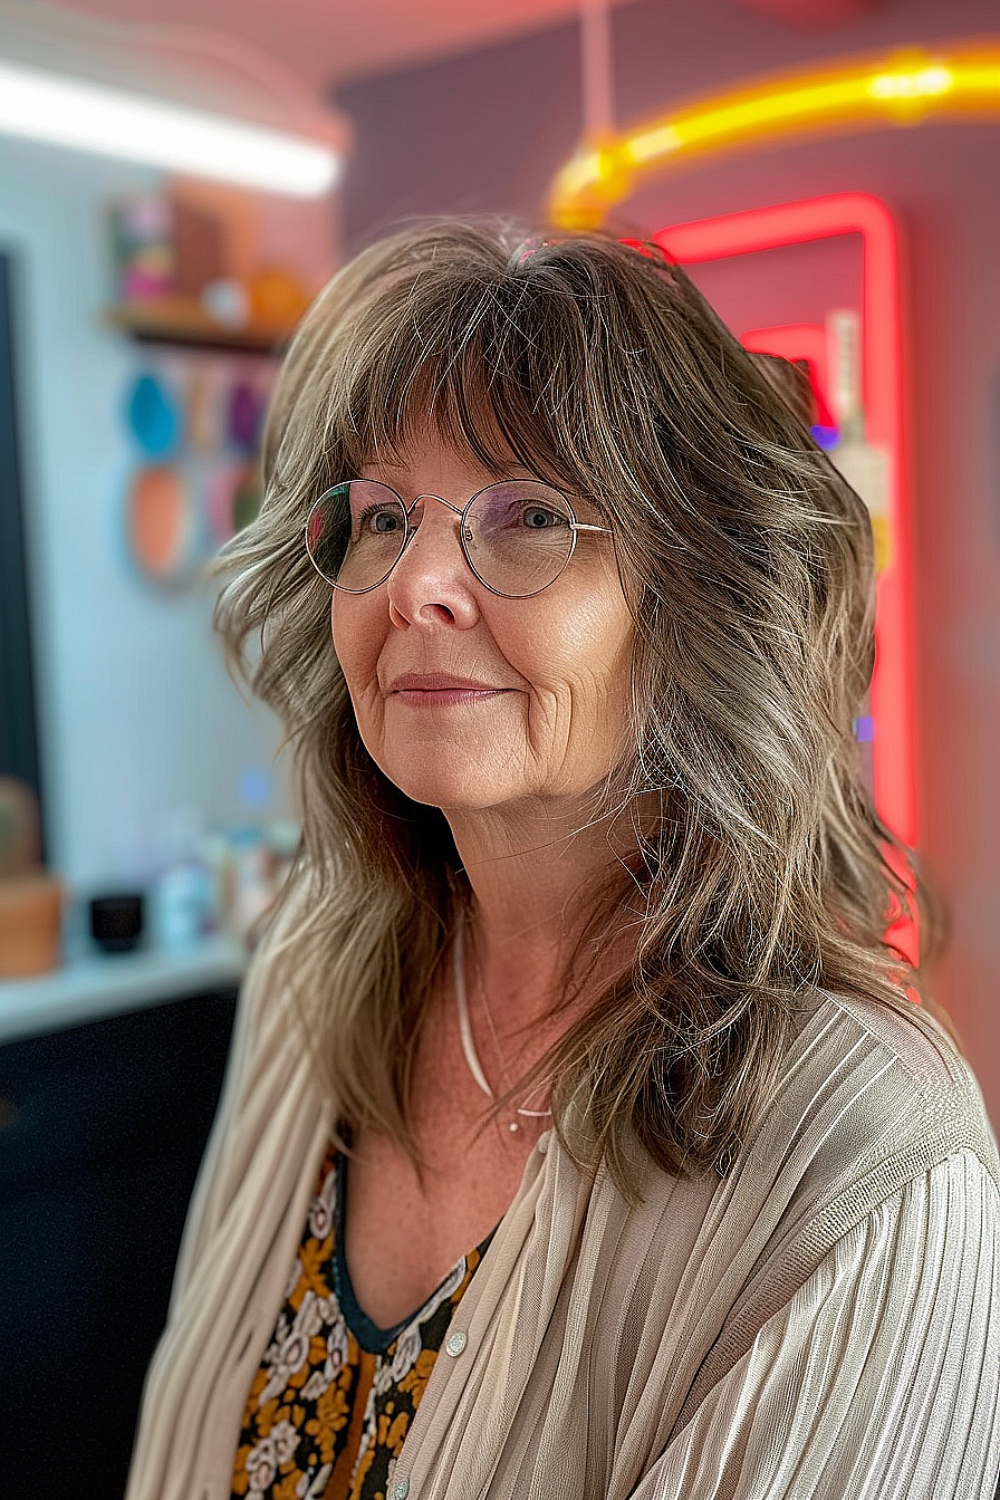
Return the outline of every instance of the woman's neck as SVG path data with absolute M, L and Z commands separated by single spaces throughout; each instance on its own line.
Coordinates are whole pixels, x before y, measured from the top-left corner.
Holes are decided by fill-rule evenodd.
M 622 863 L 607 820 L 584 825 L 545 809 L 540 815 L 511 818 L 459 814 L 448 820 L 474 896 L 474 916 L 466 939 L 473 950 L 478 975 L 501 1032 L 513 1034 L 547 1011 L 562 989 L 567 969 L 593 910 L 593 902 Z M 586 966 L 592 981 L 579 999 L 584 1003 L 628 963 L 633 939 L 624 923 L 613 953 L 606 948 Z

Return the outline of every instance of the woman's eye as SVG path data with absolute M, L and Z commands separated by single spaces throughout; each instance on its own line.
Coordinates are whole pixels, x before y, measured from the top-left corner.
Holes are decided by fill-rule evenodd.
M 372 505 L 364 509 L 357 519 L 358 530 L 381 534 L 393 533 L 401 529 L 402 523 L 401 517 L 393 510 L 376 505 Z
M 522 524 L 529 529 L 549 529 L 568 524 L 565 517 L 545 507 L 539 506 L 532 506 L 525 509 L 522 513 Z

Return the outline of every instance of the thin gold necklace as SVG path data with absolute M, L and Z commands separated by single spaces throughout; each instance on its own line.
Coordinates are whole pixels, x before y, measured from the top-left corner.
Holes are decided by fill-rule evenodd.
M 495 1100 L 497 1096 L 487 1080 L 474 1044 L 468 1006 L 465 978 L 465 945 L 464 922 L 459 925 L 453 950 L 454 987 L 461 1042 L 464 1058 L 471 1074 L 478 1087 L 490 1100 Z M 521 1118 L 541 1119 L 551 1117 L 551 1109 L 535 1110 L 517 1106 L 515 1112 Z M 502 1051 L 484 990 L 483 1001 L 494 1042 L 502 1062 Z M 514 1135 L 521 1129 L 519 1119 L 508 1123 L 508 1131 Z

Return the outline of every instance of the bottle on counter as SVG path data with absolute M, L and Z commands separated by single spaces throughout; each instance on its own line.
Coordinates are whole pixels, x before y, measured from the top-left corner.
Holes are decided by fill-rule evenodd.
M 150 895 L 152 937 L 156 945 L 165 951 L 174 953 L 187 950 L 201 942 L 213 931 L 215 921 L 212 877 L 200 850 L 202 840 L 201 821 L 196 809 L 185 807 L 173 810 L 168 819 Z
M 232 925 L 237 936 L 244 940 L 251 937 L 253 927 L 268 909 L 274 899 L 276 866 L 275 856 L 261 829 L 248 826 L 237 831 L 229 838 L 232 866 Z

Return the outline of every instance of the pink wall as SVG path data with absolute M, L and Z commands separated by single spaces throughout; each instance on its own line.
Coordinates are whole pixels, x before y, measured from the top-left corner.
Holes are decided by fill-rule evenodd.
M 983 1085 L 994 1122 L 1000 1123 L 1000 294 L 1000 121 L 962 122 L 937 120 L 913 128 L 884 130 L 750 152 L 662 175 L 622 206 L 625 216 L 645 228 L 824 193 L 858 190 L 881 196 L 900 217 L 906 261 L 907 371 L 916 604 L 917 773 L 922 850 L 928 870 L 952 910 L 952 944 L 939 972 L 938 992 L 955 1019 Z M 354 83 L 339 99 L 357 124 L 359 152 L 345 190 L 345 233 L 355 242 L 406 212 L 484 209 L 537 213 L 546 185 L 570 149 L 580 122 L 575 28 L 566 25 L 536 37 L 404 73 Z M 692 95 L 779 69 L 910 43 L 971 39 L 999 31 L 995 0 L 894 0 L 864 19 L 832 30 L 802 32 L 751 16 L 729 0 L 637 0 L 614 11 L 617 118 L 635 121 Z M 711 296 L 712 267 L 700 275 Z

